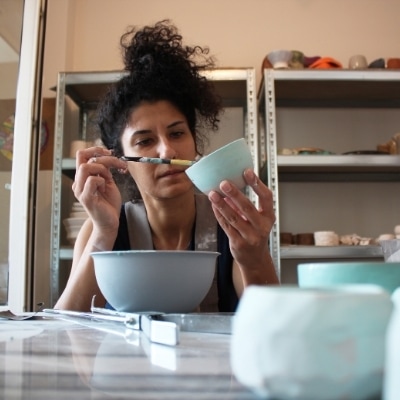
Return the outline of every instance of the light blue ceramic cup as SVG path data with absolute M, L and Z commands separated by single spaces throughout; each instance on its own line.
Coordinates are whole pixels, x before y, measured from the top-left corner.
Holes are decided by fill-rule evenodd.
M 240 138 L 220 148 L 208 155 L 202 158 L 197 162 L 185 171 L 188 176 L 196 187 L 206 195 L 212 190 L 218 191 L 222 194 L 219 188 L 219 184 L 224 180 L 228 180 L 234 183 L 239 189 L 243 189 L 246 185 L 243 175 L 244 170 L 248 168 L 254 168 L 252 156 L 244 138 Z

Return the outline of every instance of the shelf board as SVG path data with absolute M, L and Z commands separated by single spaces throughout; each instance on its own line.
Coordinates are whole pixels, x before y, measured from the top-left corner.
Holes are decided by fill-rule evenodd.
M 383 259 L 382 251 L 381 247 L 376 245 L 377 246 L 301 246 L 281 246 L 280 251 L 281 259 L 345 259 L 352 258 L 356 259 L 369 258 L 376 258 Z M 73 254 L 73 249 L 68 247 L 64 247 L 60 249 L 60 259 L 65 260 L 72 260 Z
M 73 256 L 73 248 L 67 247 L 63 247 L 59 249 L 61 250 L 60 251 L 59 256 L 60 260 L 72 260 Z
M 74 158 L 64 158 L 61 163 L 61 167 L 63 175 L 64 175 L 71 179 L 74 179 L 75 175 L 76 163 L 76 159 Z
M 334 107 L 391 108 L 400 106 L 400 71 L 381 69 L 357 70 L 338 69 L 320 70 L 270 70 L 264 70 L 263 80 L 258 95 L 262 103 L 265 102 L 264 86 L 267 74 L 274 78 L 275 102 L 277 107 Z
M 277 155 L 277 164 L 279 168 L 325 168 L 333 170 L 349 170 L 362 168 L 374 170 L 379 169 L 395 169 L 400 172 L 400 155 L 387 155 L 384 154 L 380 155 Z
M 280 253 L 281 259 L 342 259 L 355 258 L 359 259 L 366 258 L 376 258 L 383 259 L 382 250 L 381 246 L 378 245 L 364 246 L 298 246 L 292 245 L 294 246 L 280 246 Z
M 328 259 L 332 258 L 336 259 L 361 258 L 376 258 L 383 259 L 382 250 L 381 246 L 306 246 L 281 246 L 281 259 Z M 60 260 L 72 260 L 73 249 L 68 247 L 64 247 L 60 249 Z
M 99 102 L 105 95 L 110 86 L 128 73 L 121 71 L 109 71 L 107 72 L 71 72 L 65 73 L 65 90 L 67 94 L 80 108 L 88 110 L 96 108 Z M 238 107 L 247 108 L 247 82 L 249 70 L 253 71 L 253 68 L 226 68 L 222 69 L 214 69 L 203 71 L 202 74 L 214 83 L 217 92 L 222 98 L 223 107 Z
M 387 181 L 400 181 L 400 155 L 279 155 L 277 159 L 278 173 L 280 181 L 342 181 L 346 182 L 353 181 L 366 181 L 371 182 L 376 181 L 380 182 Z
M 66 158 L 62 159 L 62 169 L 65 170 L 75 170 L 76 166 L 76 159 L 74 158 Z

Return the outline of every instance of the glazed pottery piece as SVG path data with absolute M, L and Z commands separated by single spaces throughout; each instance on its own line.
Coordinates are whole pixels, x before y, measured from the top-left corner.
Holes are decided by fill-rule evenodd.
M 330 57 L 321 57 L 309 66 L 309 68 L 316 69 L 325 69 L 342 68 L 342 64 L 338 61 Z
M 312 56 L 310 57 L 304 56 L 303 61 L 305 69 L 306 68 L 307 68 L 311 65 L 317 61 L 322 57 L 318 56 Z
M 368 63 L 366 57 L 363 55 L 361 55 L 357 54 L 359 55 L 354 55 L 350 57 L 349 61 L 348 66 L 350 69 L 365 69 L 368 67 Z
M 386 67 L 389 69 L 400 69 L 400 58 L 388 58 L 386 63 Z
M 293 50 L 292 53 L 292 57 L 289 63 L 289 67 L 293 69 L 303 69 L 304 67 L 304 55 L 301 51 Z
M 263 60 L 261 69 L 263 73 L 264 68 L 265 69 L 272 69 L 273 67 L 272 63 L 269 61 L 268 56 L 265 56 Z
M 350 286 L 346 288 L 316 289 L 303 289 L 296 287 L 271 287 L 251 286 L 246 289 L 241 299 L 233 325 L 233 334 L 231 344 L 231 364 L 234 374 L 239 381 L 264 399 L 296 400 L 300 399 L 315 400 L 331 400 L 344 399 L 361 400 L 378 398 L 382 389 L 386 331 L 392 309 L 392 304 L 389 294 L 377 286 Z
M 292 52 L 288 50 L 276 50 L 271 52 L 267 55 L 267 56 L 274 69 L 284 69 L 289 67 L 289 61 L 291 60 L 292 56 Z
M 365 262 L 331 262 L 309 263 L 299 264 L 297 268 L 298 272 L 298 280 L 299 286 L 304 288 L 321 287 L 330 287 L 339 285 L 356 284 L 372 284 L 379 285 L 390 293 L 393 293 L 400 285 L 400 262 Z
M 385 364 L 385 369 L 383 393 L 383 400 L 398 400 L 400 392 L 400 339 L 400 289 L 397 289 L 392 296 L 392 300 L 394 304 L 394 308 L 388 328 Z
M 368 68 L 385 68 L 385 61 L 382 57 L 371 62 L 368 66 Z
M 243 175 L 244 170 L 249 168 L 253 170 L 253 159 L 249 148 L 244 138 L 241 138 L 222 147 L 201 159 L 185 171 L 188 176 L 196 187 L 206 195 L 212 190 L 218 191 L 219 193 L 223 194 L 219 187 L 220 183 L 224 180 L 228 180 L 235 184 L 239 189 L 243 189 L 246 185 Z
M 379 243 L 381 245 L 384 258 L 385 262 L 400 262 L 400 239 L 391 239 L 387 240 L 380 240 Z

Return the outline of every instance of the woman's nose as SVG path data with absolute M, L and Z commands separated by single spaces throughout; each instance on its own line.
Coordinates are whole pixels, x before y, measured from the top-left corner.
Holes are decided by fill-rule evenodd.
M 159 143 L 158 149 L 159 157 L 162 158 L 166 158 L 171 159 L 176 158 L 176 151 L 175 149 L 169 141 L 165 139 L 161 139 Z

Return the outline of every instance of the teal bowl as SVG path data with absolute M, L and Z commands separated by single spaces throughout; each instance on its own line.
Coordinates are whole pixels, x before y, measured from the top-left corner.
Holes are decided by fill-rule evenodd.
M 297 268 L 298 276 L 298 283 L 301 288 L 336 286 L 338 285 L 357 284 L 374 284 L 382 287 L 391 294 L 400 286 L 400 262 L 392 262 L 388 263 L 384 262 L 325 262 L 321 263 L 311 263 L 299 264 Z
M 228 180 L 235 184 L 239 189 L 243 189 L 246 185 L 243 175 L 245 169 L 254 169 L 252 156 L 251 152 L 244 138 L 240 138 L 216 150 L 210 154 L 202 158 L 192 166 L 185 170 L 186 173 L 195 186 L 206 195 L 212 190 L 217 191 L 223 194 L 220 190 L 219 185 L 224 180 Z

